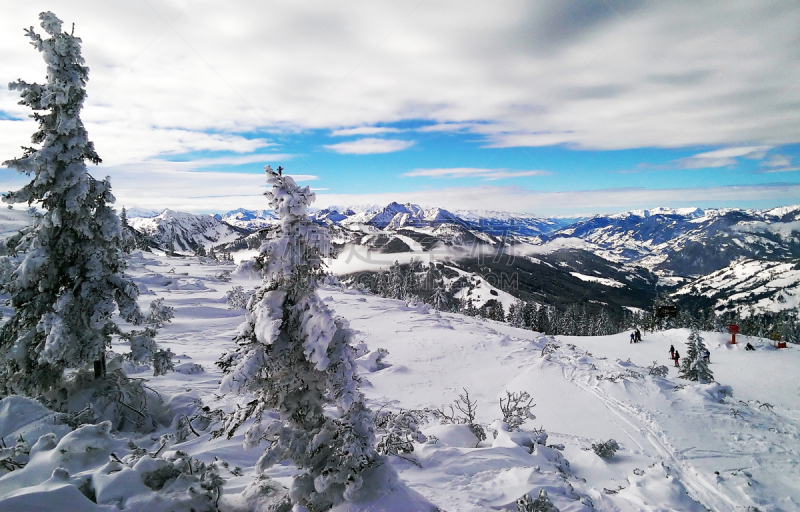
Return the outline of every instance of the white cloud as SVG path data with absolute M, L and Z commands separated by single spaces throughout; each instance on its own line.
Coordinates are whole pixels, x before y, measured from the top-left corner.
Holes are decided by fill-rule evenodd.
M 190 169 L 213 164 L 213 159 L 199 161 L 204 165 L 198 166 L 193 162 L 146 161 L 131 164 L 108 166 L 104 164 L 97 166 L 90 165 L 88 171 L 97 178 L 110 177 L 113 193 L 117 200 L 115 205 L 150 211 L 160 211 L 166 208 L 182 211 L 199 212 L 224 212 L 239 208 L 261 209 L 269 207 L 263 194 L 266 190 L 266 180 L 263 172 L 248 173 L 238 172 L 194 171 Z M 0 191 L 19 189 L 31 178 L 0 167 Z M 303 174 L 289 174 L 298 182 L 317 181 L 319 176 Z
M 800 167 L 793 164 L 792 158 L 781 154 L 772 155 L 764 161 L 759 164 L 762 169 L 762 172 L 767 173 L 787 172 L 791 172 L 800 170 Z
M 550 175 L 549 171 L 535 170 L 518 170 L 496 169 L 472 168 L 439 168 L 435 169 L 417 169 L 402 174 L 402 176 L 411 177 L 457 178 L 478 177 L 490 181 L 509 178 L 533 176 Z
M 539 215 L 588 215 L 600 212 L 617 212 L 662 206 L 677 207 L 726 207 L 730 206 L 764 208 L 796 203 L 800 193 L 800 184 L 779 184 L 775 185 L 730 186 L 698 188 L 647 189 L 641 188 L 609 189 L 560 192 L 539 192 L 516 187 L 470 187 L 377 194 L 319 194 L 315 206 L 319 207 L 367 204 L 387 204 L 392 201 L 416 203 L 425 206 L 434 206 L 450 209 L 490 210 L 533 213 Z
M 650 168 L 663 169 L 691 169 L 714 168 L 733 166 L 739 163 L 738 158 L 755 159 L 753 160 L 763 159 L 772 146 L 745 146 L 743 147 L 732 147 L 701 153 L 684 158 L 675 160 L 663 165 L 653 166 Z
M 374 135 L 390 133 L 400 133 L 402 130 L 396 128 L 382 127 L 357 127 L 355 128 L 339 129 L 335 130 L 330 134 L 333 136 L 345 136 L 368 135 Z
M 325 148 L 343 154 L 377 154 L 394 152 L 404 150 L 414 145 L 415 141 L 388 139 L 368 138 L 358 140 L 330 145 L 326 145 Z
M 800 4 L 775 0 L 733 3 L 701 2 L 688 11 L 682 3 L 632 1 L 488 2 L 423 2 L 404 0 L 389 3 L 308 1 L 304 2 L 142 2 L 66 0 L 58 3 L 58 15 L 84 39 L 84 55 L 91 70 L 84 119 L 106 158 L 118 162 L 186 151 L 224 147 L 230 150 L 251 144 L 214 133 L 240 134 L 255 129 L 325 128 L 358 127 L 368 136 L 367 127 L 411 119 L 426 119 L 436 124 L 422 130 L 465 129 L 484 137 L 488 144 L 497 147 L 563 144 L 585 148 L 680 147 L 703 145 L 776 145 L 800 142 L 800 70 L 799 66 Z M 38 24 L 37 14 L 52 7 L 52 2 L 33 0 L 4 8 L 0 23 L 0 84 L 14 79 L 43 80 L 44 64 L 19 29 Z M 0 92 L 0 110 L 17 116 L 29 114 L 16 104 L 17 96 Z M 268 37 L 264 35 L 266 19 L 270 20 Z

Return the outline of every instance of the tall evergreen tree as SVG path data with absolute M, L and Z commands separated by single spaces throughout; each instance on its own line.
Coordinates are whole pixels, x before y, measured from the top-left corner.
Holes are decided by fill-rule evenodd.
M 222 357 L 219 364 L 225 372 L 220 390 L 249 394 L 248 402 L 228 417 L 220 433 L 226 432 L 229 437 L 249 418 L 255 419 L 245 434 L 245 446 L 253 446 L 267 440 L 268 446 L 256 465 L 260 472 L 280 461 L 290 460 L 303 471 L 295 478 L 290 494 L 294 501 L 313 511 L 325 510 L 351 496 L 361 484 L 361 472 L 375 463 L 373 414 L 366 406 L 359 385 L 350 332 L 343 320 L 335 318 L 316 293 L 316 281 L 322 276 L 320 252 L 308 237 L 315 228 L 306 211 L 314 196 L 308 187 L 299 188 L 291 177 L 276 173 L 267 165 L 267 182 L 273 187 L 265 194 L 281 220 L 275 237 L 265 242 L 256 261 L 264 279 L 249 302 L 249 310 L 237 336 L 238 350 Z M 266 412 L 271 409 L 277 410 L 279 419 Z M 335 414 L 325 408 L 330 405 L 335 406 Z
M 702 383 L 714 382 L 713 374 L 708 366 L 708 362 L 705 358 L 706 347 L 703 339 L 699 332 L 696 328 L 692 328 L 691 332 L 687 340 L 686 356 L 682 360 L 679 370 L 679 377 L 693 381 L 698 381 Z
M 23 156 L 3 163 L 19 172 L 34 176 L 33 180 L 18 191 L 8 192 L 2 199 L 8 203 L 40 203 L 45 212 L 30 235 L 15 248 L 15 254 L 5 256 L 18 264 L 16 271 L 1 286 L 10 296 L 14 314 L 0 330 L 0 387 L 4 393 L 38 394 L 61 383 L 64 368 L 77 368 L 94 361 L 96 377 L 104 374 L 104 351 L 119 328 L 111 319 L 117 308 L 124 319 L 138 323 L 142 317 L 136 302 L 138 290 L 131 280 L 121 277 L 124 266 L 118 248 L 121 229 L 119 218 L 110 206 L 114 199 L 108 179 L 97 180 L 87 173 L 86 161 L 97 163 L 101 162 L 79 116 L 86 95 L 85 86 L 89 74 L 81 54 L 81 40 L 61 30 L 62 23 L 52 12 L 40 14 L 41 26 L 50 37 L 44 39 L 31 28 L 25 31 L 33 46 L 42 53 L 47 66 L 47 83 L 39 84 L 20 81 L 9 84 L 9 89 L 21 91 L 22 104 L 30 107 L 39 126 L 31 140 L 41 148 L 25 147 Z

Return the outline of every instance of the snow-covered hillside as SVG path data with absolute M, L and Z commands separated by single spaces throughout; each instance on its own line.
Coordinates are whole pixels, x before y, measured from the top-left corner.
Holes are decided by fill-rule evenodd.
M 210 215 L 198 215 L 165 209 L 160 215 L 152 217 L 132 217 L 128 219 L 129 224 L 135 229 L 147 235 L 162 247 L 166 247 L 169 242 L 173 243 L 176 250 L 192 252 L 199 246 L 208 247 L 221 243 L 234 241 L 245 233 L 221 221 Z
M 248 230 L 255 230 L 274 225 L 278 223 L 277 217 L 273 211 L 269 210 L 254 210 L 238 209 L 233 211 L 225 213 L 224 215 L 215 215 L 214 217 L 230 225 L 236 226 Z
M 441 425 L 432 416 L 421 427 L 428 441 L 413 443 L 414 451 L 388 460 L 408 485 L 440 508 L 449 511 L 517 510 L 514 501 L 525 493 L 536 497 L 542 488 L 560 511 L 609 511 L 796 510 L 800 505 L 800 468 L 795 462 L 800 445 L 800 392 L 795 377 L 800 371 L 800 349 L 775 350 L 765 341 L 740 336 L 738 346 L 727 345 L 727 334 L 703 333 L 711 350 L 711 367 L 719 384 L 698 384 L 679 379 L 672 367 L 665 378 L 647 375 L 654 360 L 666 366 L 670 343 L 683 352 L 687 330 L 645 333 L 643 343 L 629 344 L 627 336 L 553 338 L 492 321 L 436 312 L 425 306 L 371 296 L 334 286 L 319 291 L 327 304 L 350 323 L 362 356 L 358 361 L 370 407 L 390 411 L 448 407 L 465 389 L 477 404 L 476 421 L 487 431 L 487 439 L 479 442 L 467 425 Z M 33 446 L 39 436 L 51 431 L 55 435 L 37 443 L 27 466 L 0 477 L 0 510 L 96 511 L 143 510 L 150 512 L 182 510 L 191 484 L 164 473 L 163 484 L 153 484 L 154 465 L 118 463 L 133 453 L 128 442 L 154 454 L 166 439 L 162 454 L 216 464 L 225 482 L 219 505 L 222 511 L 253 511 L 281 494 L 258 485 L 254 465 L 262 449 L 243 450 L 241 436 L 213 439 L 200 421 L 184 439 L 160 437 L 175 431 L 176 425 L 163 424 L 153 434 L 107 433 L 94 427 L 71 428 L 57 424 L 37 403 L 7 398 L 0 401 L 0 434 L 7 447 L 20 435 Z M 224 294 L 237 284 L 251 289 L 253 281 L 227 281 L 214 277 L 232 266 L 135 252 L 128 270 L 142 289 L 142 306 L 158 296 L 175 309 L 175 319 L 158 333 L 157 341 L 177 354 L 177 372 L 154 378 L 146 367 L 131 367 L 132 376 L 144 378 L 177 411 L 190 411 L 198 399 L 212 409 L 232 410 L 237 399 L 217 392 L 221 373 L 213 363 L 229 348 L 245 310 L 227 308 Z M 501 429 L 500 398 L 525 391 L 533 398 L 535 419 L 527 419 L 517 433 Z M 340 507 L 336 511 L 383 510 L 390 512 L 417 510 L 411 501 L 382 507 L 375 504 Z M 611 459 L 600 458 L 591 445 L 615 439 L 621 447 Z M 295 469 L 279 464 L 267 472 L 279 483 L 288 484 Z M 752 352 L 743 349 L 748 340 L 757 348 Z M 379 347 L 389 354 L 376 359 Z
M 743 316 L 747 316 L 751 307 L 758 312 L 778 312 L 788 310 L 797 311 L 800 306 L 800 264 L 793 262 L 781 262 L 750 260 L 744 260 L 733 263 L 725 268 L 690 282 L 674 292 L 673 296 L 680 297 L 691 295 L 705 297 L 714 301 L 714 307 L 718 312 L 740 310 Z
M 564 238 L 577 238 L 589 244 L 592 251 L 606 259 L 640 265 L 652 270 L 670 273 L 682 276 L 701 275 L 718 270 L 742 258 L 773 259 L 800 257 L 800 234 L 799 207 L 794 206 L 770 210 L 716 209 L 703 210 L 695 208 L 678 209 L 662 208 L 639 210 L 610 215 L 600 215 L 580 221 L 541 238 L 542 243 Z

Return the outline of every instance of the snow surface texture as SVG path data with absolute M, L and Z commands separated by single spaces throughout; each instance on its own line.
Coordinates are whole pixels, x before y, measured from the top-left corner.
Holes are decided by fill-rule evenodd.
M 477 421 L 487 429 L 487 440 L 477 444 L 462 425 L 440 425 L 434 420 L 421 427 L 429 444 L 415 444 L 413 453 L 390 457 L 391 466 L 413 491 L 447 511 L 516 510 L 515 500 L 527 493 L 535 499 L 543 488 L 559 511 L 591 510 L 638 511 L 705 510 L 797 510 L 800 505 L 800 469 L 796 463 L 800 442 L 800 391 L 796 378 L 800 369 L 800 349 L 777 350 L 758 339 L 739 337 L 737 346 L 727 345 L 728 335 L 702 332 L 711 353 L 711 367 L 718 384 L 699 384 L 679 379 L 667 356 L 670 344 L 683 350 L 689 330 L 644 333 L 643 343 L 629 345 L 628 333 L 605 337 L 548 337 L 495 322 L 436 312 L 431 308 L 329 287 L 319 291 L 327 305 L 350 322 L 361 353 L 389 350 L 382 363 L 362 372 L 362 387 L 372 408 L 396 411 L 447 406 L 466 388 L 478 403 Z M 7 398 L 0 401 L 0 436 L 9 447 L 21 433 L 33 449 L 30 469 L 14 471 L 0 478 L 0 510 L 94 511 L 99 510 L 165 510 L 164 499 L 188 497 L 178 481 L 167 484 L 168 493 L 155 492 L 141 483 L 146 467 L 124 464 L 128 479 L 114 491 L 102 483 L 110 474 L 110 450 L 123 460 L 129 455 L 128 440 L 153 453 L 160 447 L 159 435 L 175 431 L 165 426 L 149 435 L 103 433 L 94 426 L 81 435 L 55 423 L 52 413 L 25 399 Z M 140 301 L 145 309 L 155 294 L 175 309 L 175 319 L 159 332 L 158 343 L 178 354 L 175 365 L 199 364 L 205 371 L 151 376 L 152 372 L 141 373 L 176 412 L 188 411 L 193 400 L 202 399 L 210 408 L 232 409 L 235 397 L 217 394 L 221 373 L 214 364 L 222 351 L 235 348 L 233 339 L 243 311 L 227 309 L 226 292 L 236 285 L 251 287 L 252 283 L 215 279 L 227 266 L 185 258 L 171 258 L 135 252 L 128 271 L 136 282 L 148 282 Z M 242 436 L 210 440 L 209 430 L 196 425 L 200 437 L 190 433 L 183 441 L 172 440 L 164 452 L 179 450 L 208 465 L 219 459 L 220 474 L 226 481 L 219 504 L 223 511 L 247 511 L 277 503 L 280 484 L 289 485 L 296 471 L 289 465 L 275 465 L 268 473 L 276 482 L 258 481 L 254 467 L 261 451 L 242 449 Z M 414 510 L 420 499 L 378 487 L 388 476 L 377 471 L 367 479 L 373 494 L 335 510 Z M 536 419 L 527 421 L 520 432 L 508 432 L 495 422 L 501 415 L 498 400 L 508 392 L 526 391 L 534 398 Z M 599 458 L 590 445 L 615 439 L 621 447 L 611 459 Z M 653 361 L 670 366 L 668 378 L 647 376 Z M 81 456 L 69 463 L 47 446 L 59 446 Z M 81 482 L 94 481 L 96 504 L 80 492 Z M 545 446 L 537 443 L 533 429 L 543 427 L 548 434 Z M 36 450 L 37 438 L 50 432 L 55 435 L 44 439 Z M 748 341 L 757 346 L 755 353 L 743 349 Z M 154 274 L 169 276 L 169 280 L 152 280 Z M 55 470 L 62 465 L 70 475 Z

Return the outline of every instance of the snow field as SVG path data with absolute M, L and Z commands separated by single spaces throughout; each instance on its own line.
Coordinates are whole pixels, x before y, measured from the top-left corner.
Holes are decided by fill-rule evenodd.
M 440 425 L 434 420 L 421 427 L 430 443 L 415 443 L 415 451 L 389 461 L 409 487 L 445 511 L 516 510 L 515 499 L 545 489 L 559 510 L 665 511 L 670 510 L 730 510 L 750 506 L 765 510 L 792 510 L 800 506 L 797 459 L 800 430 L 798 376 L 800 353 L 794 348 L 778 351 L 757 340 L 742 338 L 735 348 L 725 344 L 726 335 L 704 332 L 717 384 L 700 385 L 677 379 L 673 367 L 666 379 L 646 375 L 653 359 L 666 366 L 670 343 L 683 353 L 687 330 L 646 333 L 642 343 L 631 345 L 627 333 L 605 337 L 547 337 L 500 323 L 439 312 L 427 307 L 326 286 L 318 292 L 326 303 L 349 322 L 357 340 L 373 353 L 382 347 L 389 352 L 380 365 L 368 354 L 359 363 L 363 389 L 373 410 L 444 408 L 466 389 L 478 404 L 477 421 L 487 429 L 487 439 L 479 444 L 464 425 Z M 195 258 L 172 258 L 136 252 L 127 271 L 142 288 L 141 307 L 160 296 L 175 309 L 175 319 L 158 332 L 157 343 L 175 352 L 178 371 L 154 378 L 151 371 L 134 372 L 165 397 L 174 412 L 187 410 L 195 398 L 212 408 L 233 409 L 237 397 L 218 394 L 221 373 L 214 363 L 222 352 L 235 346 L 232 339 L 245 310 L 228 310 L 224 293 L 237 284 L 251 290 L 255 283 L 247 280 L 220 281 L 215 276 L 232 265 L 202 264 Z M 118 493 L 100 492 L 112 451 L 124 459 L 128 439 L 152 452 L 159 448 L 159 436 L 170 431 L 171 425 L 162 425 L 154 434 L 104 433 L 95 426 L 74 431 L 49 419 L 54 415 L 34 403 L 11 397 L 0 402 L 0 434 L 8 446 L 21 432 L 32 447 L 40 435 L 54 432 L 53 447 L 82 435 L 91 440 L 92 456 L 66 463 L 50 449 L 32 453 L 30 466 L 0 477 L 0 510 L 162 510 L 166 499 L 186 496 L 183 487 L 161 494 L 139 484 L 144 467 L 124 469 L 130 477 Z M 209 429 L 166 448 L 181 451 L 209 465 L 217 459 L 227 462 L 220 510 L 243 511 L 266 507 L 267 494 L 259 494 L 254 465 L 262 450 L 243 450 L 241 437 L 210 439 Z M 421 510 L 423 500 L 379 486 L 390 478 L 378 468 L 367 478 L 371 484 L 359 503 L 340 506 L 335 510 Z M 507 392 L 527 391 L 534 398 L 536 419 L 525 422 L 522 433 L 503 431 L 499 401 Z M 591 444 L 614 439 L 622 446 L 612 459 L 602 459 L 591 450 Z M 296 471 L 290 465 L 277 465 L 267 473 L 287 487 Z M 96 481 L 96 505 L 79 492 L 80 482 Z M 545 445 L 537 444 L 532 429 L 543 427 L 548 435 Z M 759 348 L 754 352 L 743 351 L 748 340 Z M 69 476 L 54 471 L 66 464 Z

